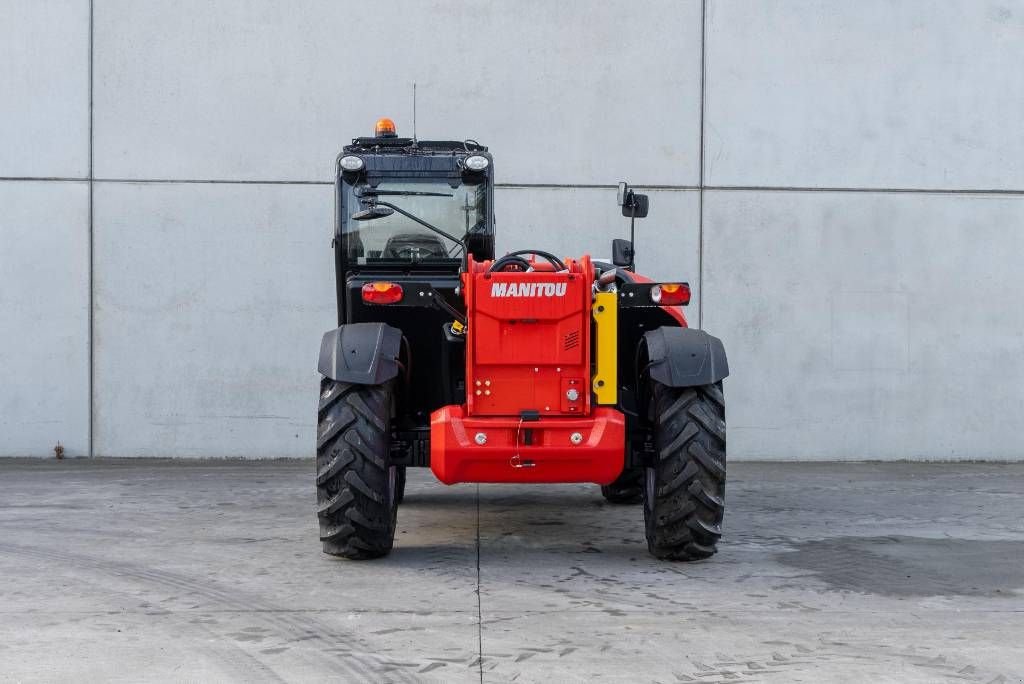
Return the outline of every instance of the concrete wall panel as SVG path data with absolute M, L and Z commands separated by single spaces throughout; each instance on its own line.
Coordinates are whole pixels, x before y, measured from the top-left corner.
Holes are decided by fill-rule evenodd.
M 396 119 L 401 134 L 411 135 L 411 86 L 418 82 L 418 131 L 421 138 L 475 138 L 493 147 L 501 182 L 611 184 L 622 178 L 657 184 L 695 184 L 698 179 L 700 39 L 699 0 L 649 0 L 627 3 L 516 1 L 472 3 L 443 0 L 390 0 L 371 4 L 325 0 L 301 3 L 188 1 L 168 4 L 115 0 L 96 0 L 96 166 L 99 177 L 329 180 L 335 155 L 352 136 L 372 134 L 373 122 L 382 115 Z
M 86 183 L 4 181 L 0 183 L 0 456 L 53 456 L 55 445 L 60 441 L 69 457 L 88 454 L 89 411 L 88 290 L 88 188 Z
M 8 0 L 0 3 L 0 177 L 85 177 L 88 173 L 89 120 L 89 0 L 37 0 L 22 2 Z
M 1024 117 L 1024 80 L 1019 72 L 1024 60 L 1024 4 L 994 0 L 864 0 L 852 3 L 820 0 L 767 0 L 763 2 L 708 1 L 705 181 L 712 185 L 824 187 L 1024 189 L 1024 134 L 1018 124 Z
M 306 457 L 313 453 L 317 386 L 316 361 L 321 334 L 335 324 L 331 231 L 332 190 L 325 186 L 99 183 L 96 188 L 95 211 L 96 269 L 96 418 L 95 453 L 100 456 Z
M 333 263 L 330 256 L 331 190 L 322 186 L 100 183 L 96 199 L 96 319 L 96 455 L 274 457 L 312 454 L 316 381 L 315 358 L 321 333 L 334 324 Z M 628 221 L 619 215 L 612 190 L 546 190 L 502 188 L 497 199 L 502 250 L 535 247 L 561 254 L 608 254 L 611 238 L 628 235 Z M 652 192 L 650 218 L 638 223 L 641 268 L 655 277 L 691 277 L 696 291 L 697 243 L 696 192 Z M 563 232 L 553 220 L 559 216 L 567 226 Z M 696 319 L 696 305 L 686 313 Z
M 651 217 L 637 224 L 639 269 L 657 279 L 687 279 L 699 297 L 701 254 L 704 262 L 704 327 L 725 339 L 734 375 L 727 381 L 732 455 L 738 458 L 1024 458 L 1024 443 L 1017 435 L 1024 406 L 1024 317 L 1014 297 L 1024 286 L 1016 261 L 1023 251 L 1024 193 L 962 193 L 973 189 L 1024 191 L 1024 78 L 1024 3 L 995 0 L 822 0 L 706 1 L 706 26 L 701 27 L 702 0 L 646 0 L 630 3 L 421 0 L 275 2 L 271 0 L 159 3 L 128 0 L 9 0 L 0 6 L 0 178 L 83 178 L 89 173 L 90 6 L 92 17 L 95 172 L 95 454 L 110 456 L 308 456 L 312 453 L 317 341 L 335 319 L 330 243 L 332 196 L 328 181 L 339 147 L 386 114 L 411 133 L 411 83 L 418 82 L 421 137 L 476 137 L 496 155 L 499 252 L 532 246 L 562 254 L 609 255 L 611 239 L 629 234 L 608 186 L 621 179 L 653 186 Z M 72 455 L 89 452 L 89 188 L 82 183 L 0 181 L 0 455 L 48 454 L 59 439 Z M 698 192 L 702 110 L 706 193 L 702 252 Z M 702 27 L 706 36 L 705 102 L 700 96 Z M 889 187 L 957 192 L 875 192 Z M 288 184 L 201 182 L 279 180 Z M 686 314 L 697 324 L 698 298 Z
M 519 249 L 538 248 L 563 256 L 588 254 L 610 259 L 612 238 L 629 238 L 629 219 L 622 217 L 614 189 L 501 188 L 496 192 L 497 250 L 499 254 Z M 699 294 L 698 271 L 699 236 L 698 195 L 697 191 L 643 191 L 650 195 L 650 212 L 648 218 L 636 221 L 637 271 L 657 280 L 684 280 L 691 284 L 694 302 L 683 311 L 693 327 L 697 327 Z
M 1024 408 L 1024 311 L 1018 299 L 1024 285 L 1019 255 L 1024 254 L 1024 198 L 995 196 L 715 191 L 705 194 L 704 328 L 725 339 L 732 375 L 726 382 L 731 456 L 799 459 L 1024 459 L 1024 439 L 1019 435 Z

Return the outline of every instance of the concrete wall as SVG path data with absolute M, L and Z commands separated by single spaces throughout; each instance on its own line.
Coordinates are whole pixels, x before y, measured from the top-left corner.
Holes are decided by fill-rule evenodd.
M 374 12 L 408 18 L 382 35 L 356 29 L 366 3 L 199 0 L 169 4 L 114 0 L 0 0 L 0 455 L 48 455 L 59 440 L 72 456 L 308 456 L 312 452 L 318 335 L 333 324 L 330 166 L 339 147 L 385 114 L 409 131 L 411 82 L 418 82 L 420 137 L 473 137 L 491 146 L 497 159 L 499 246 L 607 254 L 610 239 L 627 230 L 612 201 L 617 179 L 652 187 L 652 215 L 638 226 L 640 263 L 654 276 L 688 278 L 698 294 L 687 316 L 725 339 L 734 375 L 727 383 L 732 458 L 1024 458 L 1024 307 L 1017 305 L 1024 224 L 1024 78 L 1024 0 L 763 0 L 650 0 L 630 3 L 401 0 L 374 4 Z

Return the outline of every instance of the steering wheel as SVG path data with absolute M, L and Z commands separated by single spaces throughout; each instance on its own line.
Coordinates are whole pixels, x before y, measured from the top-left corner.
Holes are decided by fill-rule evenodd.
M 421 248 L 417 246 L 405 246 L 403 247 L 399 247 L 391 250 L 395 258 L 402 259 L 415 259 L 419 258 Z
M 558 271 L 568 270 L 563 262 L 551 253 L 543 251 L 530 249 L 526 250 L 521 250 L 512 252 L 494 261 L 487 272 L 503 271 L 506 266 L 513 264 L 524 266 L 523 271 L 531 269 L 530 263 L 521 255 L 533 255 L 542 257 L 546 260 Z
M 533 267 L 527 259 L 517 256 L 506 256 L 498 260 L 489 268 L 488 272 L 511 271 L 527 272 Z

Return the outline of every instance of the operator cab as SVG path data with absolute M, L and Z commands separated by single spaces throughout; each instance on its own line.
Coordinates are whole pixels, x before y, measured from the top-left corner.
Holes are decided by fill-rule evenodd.
M 389 118 L 378 121 L 375 137 L 357 138 L 344 148 L 337 161 L 337 197 L 336 246 L 339 251 L 339 276 L 367 272 L 427 270 L 457 273 L 468 251 L 478 260 L 493 258 L 494 240 L 492 159 L 486 148 L 473 141 L 422 141 L 397 137 L 394 124 Z
M 401 330 L 407 346 L 421 350 L 424 358 L 448 360 L 449 354 L 461 354 L 461 345 L 449 345 L 441 327 L 453 318 L 447 313 L 427 308 L 397 310 L 373 305 L 364 298 L 363 287 L 382 280 L 410 288 L 415 283 L 426 283 L 451 306 L 463 310 L 462 298 L 458 296 L 459 275 L 470 257 L 478 261 L 494 259 L 493 160 L 486 147 L 474 141 L 425 141 L 398 136 L 393 120 L 380 119 L 373 136 L 356 138 L 339 153 L 336 165 L 336 213 L 334 243 L 339 325 L 363 322 L 382 322 Z M 437 383 L 430 364 L 411 364 L 407 403 L 424 418 L 432 409 L 459 399 L 464 391 L 460 358 L 452 357 L 451 383 Z

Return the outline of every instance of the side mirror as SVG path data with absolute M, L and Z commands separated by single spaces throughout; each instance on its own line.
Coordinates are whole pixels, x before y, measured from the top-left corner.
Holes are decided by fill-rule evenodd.
M 647 195 L 635 193 L 629 190 L 627 194 L 628 199 L 626 203 L 622 204 L 622 216 L 627 217 L 643 218 L 647 217 L 649 208 L 649 199 Z
M 630 240 L 613 239 L 613 253 L 612 260 L 614 265 L 618 267 L 624 267 L 628 270 L 633 270 L 634 266 L 635 251 L 634 247 L 635 239 L 635 218 L 644 218 L 648 215 L 649 205 L 648 195 L 635 193 L 626 182 L 619 182 L 617 199 L 623 216 L 631 219 L 630 224 Z
M 633 246 L 630 240 L 623 239 L 613 239 L 612 244 L 612 264 L 618 267 L 627 267 L 633 264 Z
M 351 215 L 351 219 L 357 221 L 364 221 L 377 219 L 389 216 L 395 213 L 394 210 L 388 207 L 373 205 L 363 210 L 356 212 Z

